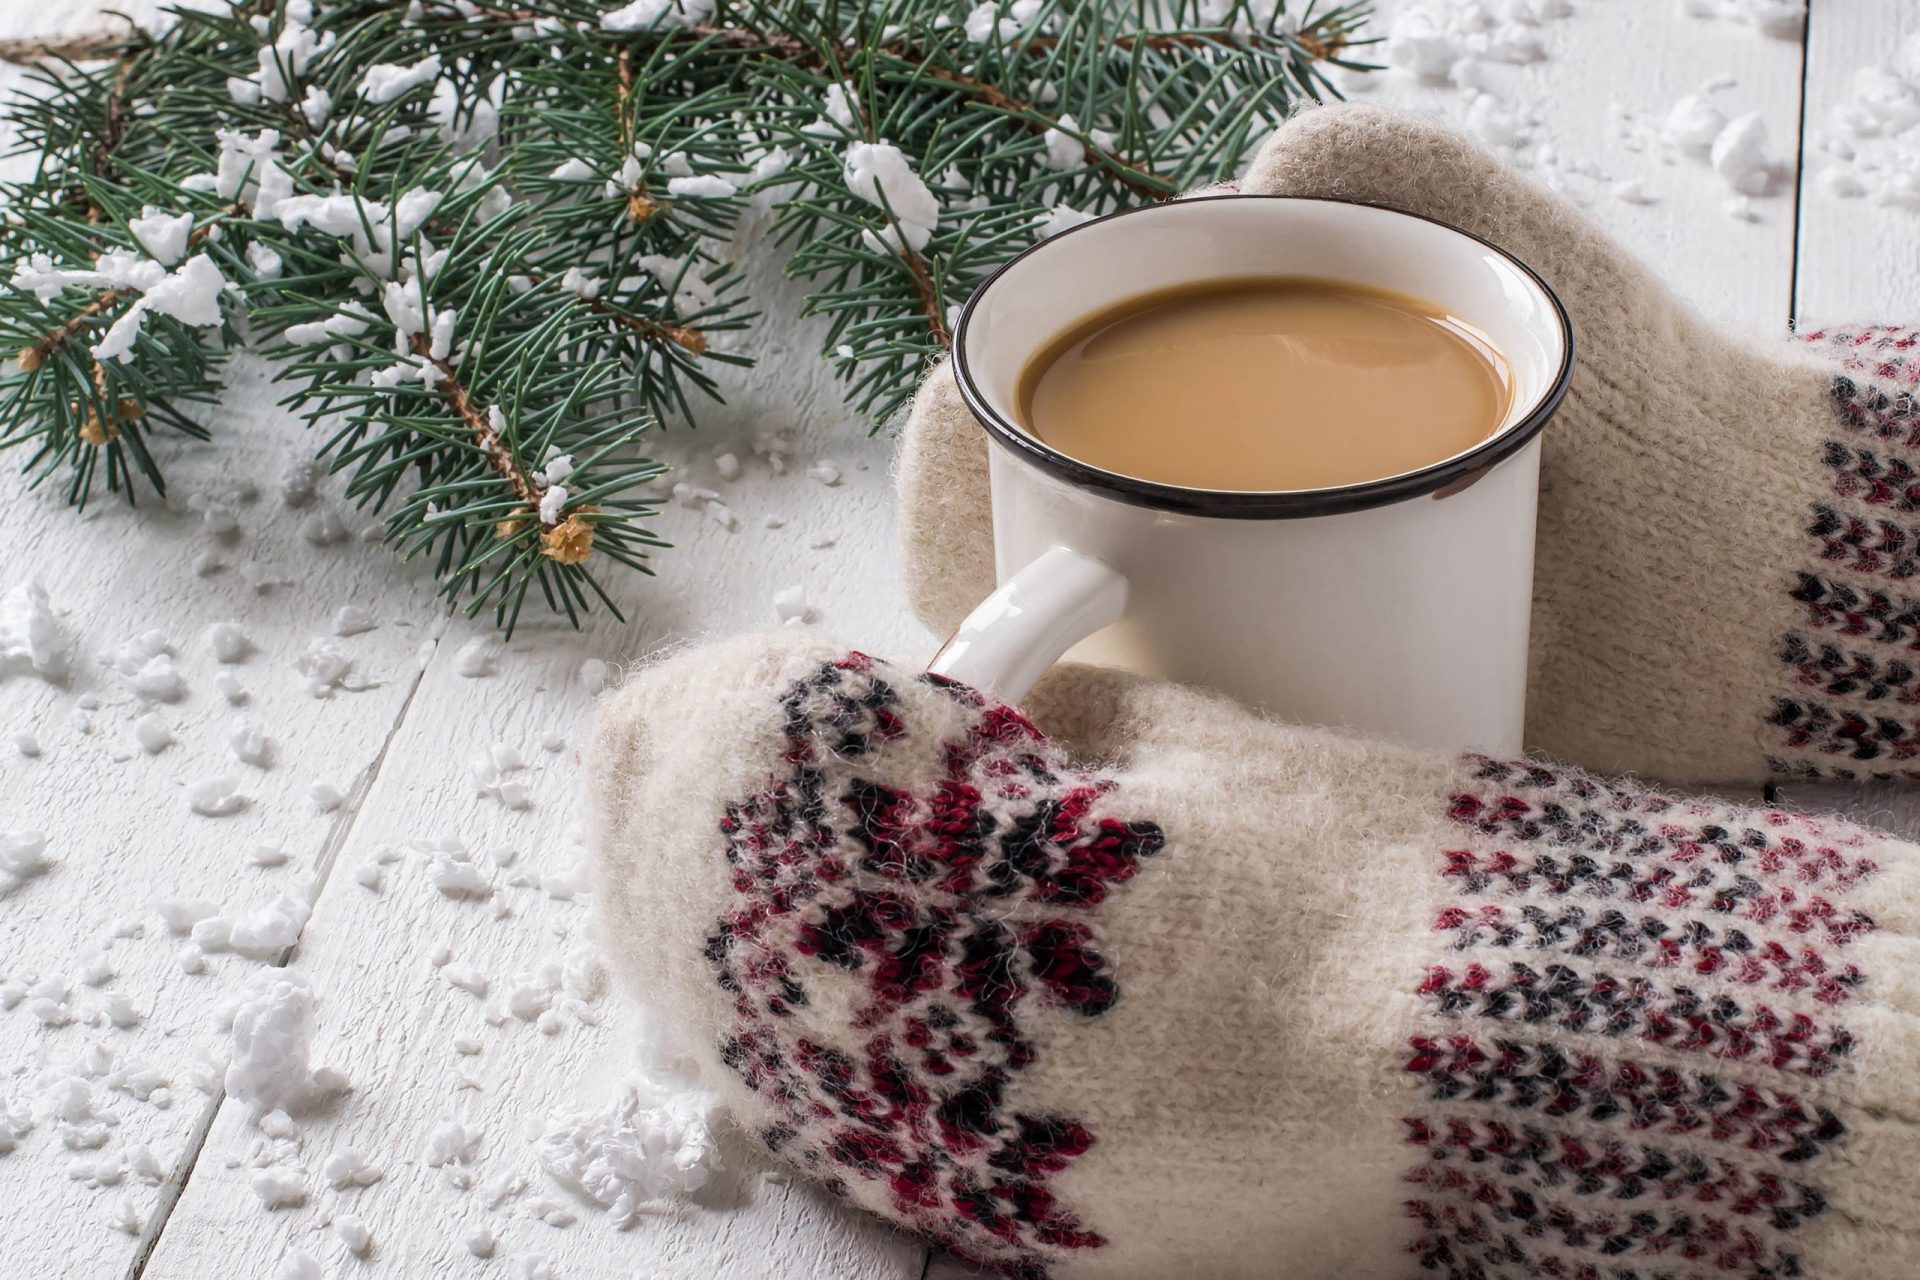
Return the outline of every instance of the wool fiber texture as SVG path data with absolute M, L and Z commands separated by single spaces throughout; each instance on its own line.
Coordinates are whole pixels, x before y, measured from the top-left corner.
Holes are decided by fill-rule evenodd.
M 1544 763 L 1422 753 L 1272 722 L 1206 693 L 1085 667 L 1057 668 L 1017 710 L 957 684 L 792 631 L 689 650 L 642 670 L 603 708 L 589 762 L 596 899 L 613 966 L 638 997 L 676 1025 L 747 1134 L 834 1194 L 1014 1279 L 1213 1277 L 1673 1280 L 1867 1280 L 1909 1274 L 1920 1251 L 1920 849 L 1845 823 L 1668 796 Z

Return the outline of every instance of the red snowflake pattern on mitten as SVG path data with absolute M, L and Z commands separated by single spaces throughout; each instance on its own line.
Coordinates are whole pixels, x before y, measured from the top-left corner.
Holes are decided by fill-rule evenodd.
M 1157 825 L 1109 813 L 1110 783 L 1067 767 L 1057 749 L 1019 712 L 938 677 L 903 675 L 858 652 L 800 679 L 782 697 L 786 746 L 780 769 L 755 794 L 728 805 L 722 827 L 735 899 L 710 936 L 706 955 L 735 1009 L 719 1051 L 775 1118 L 761 1132 L 767 1145 L 839 1194 L 854 1180 L 884 1182 L 892 1213 L 961 1256 L 1024 1280 L 1038 1280 L 1064 1252 L 1097 1248 L 1106 1242 L 1049 1189 L 1050 1179 L 1092 1148 L 1096 1136 L 1075 1118 L 1023 1108 L 1018 1082 L 1040 1059 L 1031 1030 L 1044 1020 L 1099 1018 L 1121 997 L 1096 933 L 1100 905 L 1164 845 Z M 919 680 L 963 710 L 964 729 L 940 743 L 944 766 L 927 784 L 905 791 L 876 782 L 876 757 L 921 735 L 895 685 Z M 855 992 L 843 1041 L 798 1014 L 828 985 L 838 1001 Z

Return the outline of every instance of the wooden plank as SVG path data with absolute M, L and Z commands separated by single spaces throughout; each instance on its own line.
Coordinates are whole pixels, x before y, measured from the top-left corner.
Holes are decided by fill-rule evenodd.
M 174 484 L 169 501 L 148 500 L 137 513 L 105 495 L 84 517 L 62 507 L 56 485 L 32 494 L 10 476 L 25 455 L 5 454 L 7 501 L 0 505 L 0 593 L 37 574 L 75 642 L 71 676 L 57 685 L 23 674 L 0 676 L 0 830 L 44 831 L 50 871 L 0 893 L 0 1106 L 35 1125 L 0 1161 L 0 1201 L 33 1210 L 0 1215 L 0 1255 L 9 1274 L 92 1277 L 132 1272 L 151 1245 L 212 1120 L 216 1101 L 191 1083 L 224 1051 L 219 1005 L 258 961 L 216 954 L 203 974 L 187 974 L 154 904 L 167 898 L 202 899 L 244 912 L 283 894 L 311 896 L 419 673 L 414 651 L 441 613 L 424 584 L 357 542 L 310 545 L 301 524 L 325 512 L 361 526 L 330 497 L 289 510 L 275 482 L 310 447 L 299 424 L 273 407 L 277 394 L 254 363 L 242 361 L 221 404 L 201 416 L 215 443 L 165 442 L 155 448 Z M 367 606 L 383 625 L 337 644 L 377 688 L 315 699 L 292 664 L 349 600 Z M 94 0 L 62 6 L 0 5 L 0 39 L 95 31 L 116 26 L 107 9 L 149 15 L 158 4 Z M 185 693 L 148 707 L 106 663 L 118 645 L 151 630 L 172 644 Z M 247 807 L 220 819 L 189 813 L 182 784 L 219 773 L 240 776 Z M 253 650 L 239 665 L 217 663 L 205 638 L 209 622 L 242 618 Z M 227 739 L 236 718 L 262 728 L 273 745 L 273 766 L 263 770 L 235 760 Z M 177 741 L 151 756 L 132 740 L 130 723 L 151 709 Z M 77 1075 L 87 1117 L 63 1123 L 54 1112 L 59 1083 Z M 342 789 L 349 801 L 331 813 L 314 807 L 308 790 L 318 782 Z M 287 851 L 283 864 L 255 866 L 249 852 L 269 841 Z M 213 683 L 224 670 L 247 692 L 237 707 Z M 234 532 L 213 532 L 208 502 L 232 512 Z M 24 69 L 2 65 L 0 94 L 23 84 Z M 6 173 L 22 173 L 32 157 L 6 158 Z M 19 751 L 14 736 L 30 735 L 40 754 Z M 298 574 L 301 608 L 288 608 Z M 51 993 L 51 1005 L 21 991 Z
M 1522 66 L 1479 60 L 1471 78 L 1488 90 L 1489 101 L 1477 106 L 1459 85 L 1424 83 L 1405 69 L 1342 80 L 1356 100 L 1385 102 L 1436 112 L 1485 133 L 1519 129 L 1513 156 L 1586 208 L 1598 223 L 1656 268 L 1668 284 L 1712 316 L 1772 332 L 1787 308 L 1792 274 L 1794 164 L 1799 127 L 1802 50 L 1799 41 L 1766 36 L 1741 23 L 1689 17 L 1674 3 L 1579 4 L 1568 17 L 1542 22 L 1534 31 L 1545 57 Z M 1731 189 L 1700 157 L 1679 152 L 1661 136 L 1666 115 L 1680 98 L 1702 92 L 1728 118 L 1758 111 L 1767 127 L 1767 152 L 1781 168 L 1768 194 L 1752 200 L 1752 221 L 1728 216 Z M 1417 6 L 1430 12 L 1447 7 L 1427 0 L 1379 0 L 1377 30 L 1391 31 L 1395 17 Z M 1615 196 L 1616 185 L 1631 179 L 1644 191 L 1644 204 Z
M 352 807 L 323 813 L 308 795 L 317 783 L 349 792 L 365 782 L 419 674 L 414 652 L 438 617 L 429 586 L 358 541 L 316 549 L 302 538 L 302 521 L 330 505 L 325 498 L 303 511 L 285 510 L 272 482 L 305 444 L 299 425 L 271 407 L 273 392 L 256 373 L 244 375 L 207 419 L 217 446 L 168 448 L 174 504 L 132 510 L 105 500 L 82 517 L 61 508 L 53 493 L 13 494 L 0 508 L 0 539 L 9 547 L 0 590 L 38 571 L 76 644 L 72 676 L 61 686 L 24 674 L 0 680 L 0 830 L 43 831 L 51 870 L 0 894 L 0 1096 L 30 1109 L 40 1122 L 18 1149 L 0 1158 L 0 1202 L 36 1205 L 36 1213 L 0 1214 L 0 1253 L 20 1274 L 98 1276 L 127 1268 L 171 1191 L 132 1180 L 97 1192 L 68 1175 L 78 1165 L 145 1147 L 170 1176 L 188 1165 L 213 1100 L 188 1084 L 197 1060 L 222 1053 L 218 1005 L 258 962 L 232 954 L 210 956 L 208 976 L 183 973 L 174 938 L 153 909 L 161 899 L 201 899 L 246 912 L 282 893 L 312 895 L 325 876 L 328 839 L 350 819 Z M 151 1069 L 168 1085 L 147 1102 L 110 1089 L 107 1070 L 92 1071 L 93 1104 L 112 1118 L 103 1148 L 74 1150 L 90 1120 L 65 1129 L 49 1117 L 50 1089 L 87 1052 L 106 1052 L 116 1067 Z M 186 691 L 177 701 L 145 702 L 105 663 L 119 645 L 152 630 L 171 644 Z M 317 636 L 328 637 L 376 687 L 318 699 L 293 664 Z M 246 807 L 225 818 L 190 813 L 183 786 L 222 773 L 237 776 Z M 240 618 L 255 650 L 244 662 L 224 669 L 208 648 L 209 624 Z M 236 761 L 227 739 L 237 719 L 263 730 L 273 747 L 271 768 Z M 241 527 L 233 542 L 211 536 L 188 494 L 225 503 Z M 382 625 L 350 638 L 331 638 L 330 613 L 349 602 L 364 605 Z M 68 993 L 66 1025 L 42 1025 L 31 990 L 46 980 Z M 131 723 L 152 712 L 177 740 L 154 756 L 135 743 Z M 124 996 L 145 1017 L 125 1030 L 99 1020 L 110 996 Z M 286 863 L 254 867 L 249 852 L 265 841 L 284 847 Z M 235 708 L 214 684 L 223 669 L 238 678 L 248 700 Z M 125 1201 L 139 1223 L 131 1236 L 107 1225 Z M 97 989 L 81 976 L 96 953 L 110 974 Z M 41 753 L 31 759 L 15 747 L 14 733 L 32 734 Z M 204 554 L 228 566 L 202 578 L 194 565 Z M 259 595 L 247 575 L 286 583 Z
M 737 399 L 697 433 L 678 432 L 657 442 L 689 483 L 721 492 L 739 527 L 730 530 L 705 509 L 670 505 L 661 527 L 679 545 L 660 555 L 658 579 L 614 581 L 633 621 L 601 620 L 584 635 L 547 622 L 523 627 L 489 679 L 459 676 L 447 655 L 474 632 L 458 625 L 447 635 L 348 841 L 292 967 L 312 978 L 321 999 L 315 1060 L 342 1067 L 357 1088 L 332 1112 L 305 1120 L 296 1166 L 311 1189 L 306 1206 L 267 1213 L 249 1187 L 262 1136 L 243 1106 L 223 1105 L 195 1174 L 144 1274 L 151 1280 L 214 1273 L 270 1275 L 290 1249 L 308 1250 L 331 1271 L 348 1255 L 325 1225 L 336 1213 L 358 1214 L 374 1231 L 369 1275 L 448 1275 L 475 1264 L 462 1240 L 475 1225 L 489 1222 L 513 1265 L 545 1256 L 564 1277 L 760 1275 L 918 1279 L 925 1249 L 796 1185 L 761 1180 L 753 1153 L 734 1153 L 738 1171 L 718 1193 L 719 1212 L 682 1205 L 627 1231 L 544 1175 L 531 1145 L 551 1111 L 600 1111 L 637 1058 L 637 1016 L 625 1000 L 611 997 L 561 1020 L 554 1034 L 501 1011 L 512 979 L 591 944 L 589 904 L 551 898 L 540 882 L 570 872 L 584 855 L 569 828 L 576 818 L 577 750 L 587 734 L 594 689 L 579 676 L 583 661 L 632 662 L 664 644 L 775 624 L 774 592 L 801 584 L 822 623 L 861 648 L 928 654 L 933 641 L 905 616 L 894 576 L 886 469 L 891 445 L 844 412 L 809 327 L 768 329 L 760 374 L 736 382 Z M 472 848 L 496 889 L 489 902 L 449 899 L 428 881 L 425 855 L 405 846 L 449 834 Z M 497 742 L 524 755 L 532 807 L 516 812 L 473 792 L 468 758 Z M 450 1117 L 484 1132 L 473 1189 L 462 1190 L 421 1159 L 432 1131 Z M 385 1180 L 364 1190 L 332 1191 L 320 1175 L 325 1159 L 351 1146 L 385 1168 Z M 492 983 L 485 1001 L 451 985 L 429 957 L 440 944 Z M 784 476 L 752 452 L 756 435 L 778 423 L 795 423 Z M 346 873 L 402 849 L 376 893 Z M 524 1178 L 526 1191 L 489 1209 L 484 1187 L 501 1176 Z M 714 453 L 732 451 L 746 471 L 735 483 L 720 479 Z M 809 464 L 832 458 L 842 477 L 830 487 L 805 473 Z M 792 288 L 763 279 L 771 310 L 796 304 Z M 502 847 L 517 853 L 510 866 L 495 866 L 484 853 Z M 554 1205 L 579 1218 L 564 1228 L 547 1224 Z M 482 1045 L 472 1058 L 451 1048 L 463 1036 Z M 540 748 L 549 731 L 565 736 L 559 753 Z M 460 1088 L 463 1072 L 482 1087 Z
M 1857 101 L 1856 75 L 1893 63 L 1917 91 L 1920 83 L 1920 8 L 1904 0 L 1814 0 L 1810 11 L 1806 87 L 1807 148 L 1801 191 L 1801 221 L 1798 245 L 1798 319 L 1802 326 L 1863 321 L 1913 323 L 1920 314 L 1920 212 L 1913 207 L 1883 204 L 1870 195 L 1849 197 L 1836 193 L 1829 170 L 1862 172 L 1860 160 L 1849 163 L 1833 153 L 1836 140 L 1856 149 L 1867 163 L 1884 162 L 1901 152 L 1920 165 L 1920 127 L 1893 139 L 1858 139 L 1835 116 Z

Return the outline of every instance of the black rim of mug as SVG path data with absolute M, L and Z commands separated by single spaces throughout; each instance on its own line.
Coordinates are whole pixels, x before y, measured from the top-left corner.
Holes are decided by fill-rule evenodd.
M 976 287 L 963 307 L 953 336 L 952 363 L 962 397 L 980 426 L 1019 457 L 1075 487 L 1129 504 L 1177 513 L 1233 519 L 1281 519 L 1329 515 L 1384 506 L 1433 493 L 1479 475 L 1527 446 L 1553 417 L 1569 389 L 1575 362 L 1575 338 L 1570 319 L 1558 295 L 1528 264 L 1490 240 L 1445 221 L 1388 205 L 1357 200 L 1250 193 L 1199 196 L 1122 210 L 1095 218 L 1034 244 L 1000 266 Z M 1102 469 L 1059 452 L 992 410 L 976 385 L 965 356 L 966 335 L 980 299 L 1003 276 L 1029 256 L 1078 233 L 1107 222 L 1177 207 L 1200 206 L 1217 201 L 1265 201 L 1358 206 L 1429 223 L 1473 242 L 1498 255 L 1533 282 L 1552 307 L 1562 335 L 1562 362 L 1546 391 L 1519 421 L 1465 452 L 1411 472 L 1335 488 L 1304 490 L 1217 490 L 1168 485 Z

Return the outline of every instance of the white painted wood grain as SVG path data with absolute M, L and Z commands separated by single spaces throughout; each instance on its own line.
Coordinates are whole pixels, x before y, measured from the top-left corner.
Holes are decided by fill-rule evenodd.
M 1801 326 L 1859 321 L 1914 323 L 1920 312 L 1920 210 L 1833 195 L 1820 176 L 1835 160 L 1825 149 L 1827 140 L 1843 133 L 1831 122 L 1834 109 L 1852 98 L 1854 77 L 1858 71 L 1908 58 L 1907 74 L 1920 71 L 1912 62 L 1908 42 L 1920 37 L 1920 7 L 1909 0 L 1814 0 L 1810 12 L 1806 91 L 1807 113 L 1807 153 L 1802 182 L 1798 309 Z
M 271 483 L 303 443 L 299 426 L 271 408 L 268 390 L 252 378 L 205 417 L 220 438 L 219 450 L 174 449 L 175 501 L 195 492 L 229 502 L 243 529 L 232 543 L 210 537 L 196 513 L 158 506 L 135 513 L 109 500 L 79 518 L 46 495 L 11 496 L 0 508 L 0 544 L 9 548 L 0 580 L 38 571 L 77 641 L 76 670 L 64 688 L 20 675 L 0 681 L 0 828 L 44 830 L 53 869 L 0 897 L 0 979 L 17 983 L 78 972 L 84 957 L 103 949 L 113 974 L 101 991 L 74 981 L 75 1010 L 96 1018 L 105 991 L 125 992 L 147 1016 L 138 1026 L 39 1026 L 24 1004 L 0 1015 L 0 1092 L 43 1110 L 39 1075 L 97 1044 L 122 1064 L 145 1063 L 171 1082 L 167 1109 L 97 1090 L 117 1120 L 107 1151 L 146 1144 L 168 1171 L 181 1169 L 212 1101 L 185 1082 L 194 1059 L 220 1051 L 218 1004 L 256 962 L 231 955 L 212 957 L 205 977 L 184 974 L 153 904 L 168 897 L 206 899 L 242 911 L 283 892 L 316 893 L 324 873 L 324 849 L 341 816 L 320 813 L 307 796 L 314 783 L 353 788 L 377 758 L 419 673 L 413 655 L 436 611 L 420 581 L 355 543 L 315 549 L 300 538 L 301 513 L 284 511 Z M 68 1150 L 52 1122 L 43 1122 L 18 1150 L 0 1158 L 0 1204 L 37 1203 L 37 1213 L 0 1212 L 0 1255 L 17 1274 L 95 1276 L 125 1270 L 140 1242 L 107 1227 L 108 1213 L 124 1196 L 149 1227 L 169 1192 L 136 1184 L 96 1193 L 67 1177 L 71 1162 L 104 1154 Z M 130 722 L 148 708 L 102 662 L 115 646 L 152 628 L 172 642 L 189 690 L 181 701 L 153 707 L 179 740 L 154 757 L 130 737 Z M 368 603 L 383 625 L 338 643 L 377 688 L 317 700 L 292 665 L 335 608 L 351 601 Z M 218 667 L 204 640 L 208 623 L 242 618 L 258 650 L 234 669 L 251 697 L 233 708 L 211 683 Z M 224 772 L 240 776 L 247 808 L 222 819 L 190 814 L 181 787 L 190 780 Z M 242 718 L 265 729 L 275 761 L 265 770 L 237 762 L 226 743 L 229 723 Z M 282 841 L 291 859 L 281 868 L 256 869 L 246 855 L 263 840 Z M 242 576 L 242 565 L 257 565 L 288 583 L 258 595 Z M 29 760 L 11 746 L 15 729 L 34 732 L 44 753 Z M 203 579 L 192 565 L 205 551 L 231 566 Z M 266 486 L 254 502 L 239 495 L 249 483 Z M 82 698 L 99 699 L 97 712 L 80 711 Z M 141 936 L 116 937 L 124 921 Z
M 1520 158 L 1589 211 L 1598 222 L 1656 268 L 1669 285 L 1715 318 L 1777 334 L 1791 288 L 1794 174 L 1803 52 L 1799 41 L 1767 37 L 1740 23 L 1687 17 L 1676 0 L 1579 0 L 1572 16 L 1538 27 L 1546 58 L 1530 65 L 1485 64 L 1479 69 L 1497 104 L 1529 125 Z M 1759 111 L 1769 132 L 1768 152 L 1782 167 L 1770 194 L 1752 200 L 1753 222 L 1732 217 L 1725 211 L 1731 192 L 1701 158 L 1679 154 L 1660 137 L 1662 122 L 1677 99 L 1703 91 L 1727 117 Z M 1352 98 L 1427 109 L 1468 124 L 1474 108 L 1460 87 L 1423 83 L 1404 70 L 1342 79 Z M 1426 0 L 1378 0 L 1376 28 L 1389 30 L 1394 15 Z M 1616 182 L 1638 180 L 1649 202 L 1631 204 L 1611 194 Z M 1857 7 L 1857 0 L 1838 0 L 1841 8 Z M 1538 143 L 1551 147 L 1543 163 Z
M 232 394 L 202 418 L 219 436 L 217 448 L 182 442 L 158 448 L 175 482 L 169 503 L 150 501 L 135 513 L 105 496 L 82 518 L 62 508 L 55 494 L 22 494 L 11 474 L 20 457 L 5 455 L 7 500 L 0 504 L 0 590 L 37 572 L 77 640 L 74 676 L 58 688 L 26 676 L 0 680 L 0 827 L 44 830 L 54 869 L 0 897 L 0 982 L 73 976 L 92 953 L 104 951 L 112 976 L 97 990 L 74 981 L 75 1023 L 44 1028 L 22 1006 L 0 1014 L 0 1096 L 29 1106 L 41 1123 L 0 1167 L 0 1249 L 8 1274 L 89 1277 L 128 1273 L 151 1245 L 213 1114 L 214 1101 L 187 1083 L 195 1061 L 224 1052 L 219 1006 L 254 961 L 217 955 L 203 977 L 185 974 L 152 904 L 165 897 L 202 898 L 243 910 L 282 892 L 315 893 L 343 814 L 323 815 L 306 798 L 311 785 L 362 786 L 418 676 L 412 653 L 437 611 L 417 575 L 391 567 L 357 543 L 315 549 L 299 535 L 301 519 L 337 504 L 329 497 L 299 513 L 283 509 L 274 481 L 309 446 L 253 366 L 241 369 Z M 96 1098 L 114 1122 L 104 1148 L 72 1151 L 46 1113 L 44 1080 L 84 1053 L 104 1050 L 118 1066 L 144 1065 L 167 1079 L 164 1107 L 95 1085 Z M 155 628 L 177 648 L 187 696 L 156 708 L 180 741 L 151 758 L 131 742 L 128 723 L 145 709 L 101 663 L 116 645 Z M 291 665 L 340 603 L 376 600 L 383 627 L 341 643 L 378 689 L 321 700 L 307 695 Z M 107 7 L 147 13 L 154 5 L 0 5 L 0 37 L 96 30 Z M 235 670 L 250 697 L 237 708 L 215 691 L 204 627 L 227 618 L 242 618 L 258 650 Z M 76 1164 L 141 1147 L 151 1150 L 168 1181 L 93 1189 L 69 1175 Z M 242 776 L 246 810 L 217 820 L 189 813 L 181 784 L 224 771 Z M 228 725 L 239 716 L 266 728 L 277 760 L 265 771 L 238 763 L 225 744 Z M 230 505 L 241 526 L 238 538 L 213 538 L 187 500 L 194 494 Z M 145 1018 L 124 1030 L 99 1019 L 107 993 L 125 993 Z M 261 870 L 245 856 L 262 839 L 284 843 L 288 863 Z M 28 760 L 12 749 L 14 731 L 35 733 L 44 754 Z M 242 572 L 250 565 L 258 577 L 289 580 L 262 595 Z M 227 567 L 204 578 L 192 566 L 206 552 Z M 134 1215 L 131 1235 L 108 1224 L 123 1205 Z M 20 69 L 0 66 L 0 91 L 21 83 Z M 81 700 L 100 700 L 81 728 Z M 140 936 L 114 937 L 124 923 Z
M 266 1214 L 247 1187 L 257 1132 L 242 1106 L 224 1104 L 198 1166 L 145 1275 L 196 1278 L 218 1268 L 267 1275 L 293 1247 L 345 1266 L 345 1249 L 320 1227 L 336 1212 L 355 1212 L 373 1227 L 378 1244 L 355 1274 L 400 1277 L 481 1273 L 460 1240 L 480 1220 L 495 1220 L 502 1258 L 549 1257 L 565 1277 L 827 1276 L 916 1280 L 925 1249 L 796 1186 L 761 1182 L 758 1157 L 747 1148 L 717 1210 L 681 1207 L 624 1233 L 541 1174 L 528 1140 L 552 1110 L 600 1110 L 636 1059 L 636 1019 L 624 1000 L 610 998 L 593 1007 L 597 1027 L 569 1017 L 558 1036 L 511 1017 L 494 1028 L 483 1012 L 500 1007 L 510 978 L 590 942 L 588 901 L 556 902 L 538 887 L 540 878 L 570 870 L 584 854 L 568 830 L 576 820 L 577 750 L 587 731 L 593 698 L 578 673 L 587 658 L 630 664 L 662 645 L 775 624 L 774 592 L 802 584 L 821 621 L 849 643 L 888 652 L 929 653 L 932 642 L 905 616 L 893 570 L 886 469 L 891 446 L 842 409 L 825 363 L 812 357 L 813 326 L 783 326 L 757 349 L 764 363 L 701 428 L 658 441 L 690 483 L 720 490 L 741 524 L 732 532 L 699 510 L 670 505 L 662 526 L 679 546 L 659 556 L 659 578 L 615 583 L 632 623 L 604 619 L 583 635 L 548 622 L 522 627 L 492 678 L 464 679 L 447 659 L 469 628 L 448 632 L 350 834 L 294 964 L 320 988 L 321 1059 L 342 1066 L 358 1088 L 337 1110 L 309 1122 L 301 1163 L 314 1190 L 307 1207 Z M 507 915 L 497 919 L 491 905 L 445 898 L 426 881 L 424 856 L 406 852 L 377 894 L 345 874 L 390 848 L 452 832 L 478 852 L 505 846 L 519 855 L 494 874 Z M 419 1161 L 428 1133 L 449 1116 L 486 1130 L 477 1179 L 524 1175 L 528 1190 L 494 1211 Z M 472 792 L 467 759 L 496 741 L 514 745 L 532 763 L 535 805 L 519 814 Z M 319 1164 L 342 1145 L 356 1147 L 387 1167 L 386 1181 L 367 1189 L 335 1194 L 318 1177 Z M 443 942 L 495 984 L 486 1003 L 448 984 L 427 958 Z M 778 476 L 749 447 L 757 432 L 792 423 L 790 470 Z M 560 1230 L 531 1215 L 538 1200 L 564 1202 L 581 1220 Z M 721 481 L 711 459 L 731 450 L 747 469 L 736 483 Z M 808 464 L 830 457 L 844 478 L 831 488 L 804 474 Z M 483 1040 L 484 1053 L 466 1060 L 449 1047 L 461 1035 Z M 795 291 L 767 283 L 769 306 L 795 305 Z M 549 729 L 566 735 L 566 750 L 550 755 L 539 744 Z M 456 1086 L 463 1069 L 485 1082 L 477 1091 Z

